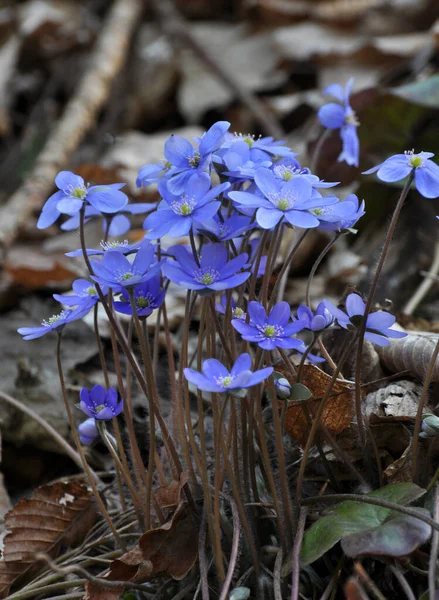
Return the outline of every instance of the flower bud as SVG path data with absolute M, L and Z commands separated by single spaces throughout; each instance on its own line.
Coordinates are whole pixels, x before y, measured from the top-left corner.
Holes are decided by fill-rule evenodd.
M 439 417 L 430 413 L 428 413 L 423 415 L 420 437 L 425 438 L 434 437 L 439 436 Z
M 82 444 L 90 445 L 99 434 L 96 427 L 95 418 L 90 418 L 82 422 L 78 427 L 78 432 L 80 436 L 80 440 Z
M 291 391 L 291 386 L 287 379 L 283 377 L 280 378 L 275 380 L 275 385 L 277 397 L 281 399 L 286 399 L 290 397 Z

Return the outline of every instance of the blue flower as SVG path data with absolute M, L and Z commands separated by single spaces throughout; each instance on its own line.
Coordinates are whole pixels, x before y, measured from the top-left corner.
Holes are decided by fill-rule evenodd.
M 126 195 L 118 190 L 126 184 L 120 184 L 102 185 L 87 187 L 82 177 L 68 171 L 62 171 L 55 177 L 55 182 L 59 190 L 48 199 L 43 207 L 42 211 L 37 224 L 37 228 L 42 229 L 47 228 L 55 222 L 61 214 L 74 215 L 79 212 L 85 202 L 100 212 L 112 214 L 117 212 L 126 206 L 128 199 Z
M 93 283 L 85 279 L 78 279 L 73 282 L 72 286 L 74 294 L 63 295 L 53 294 L 53 297 L 59 302 L 66 306 L 80 306 L 84 308 L 87 306 L 92 307 L 100 300 L 96 289 Z M 102 292 L 106 295 L 107 291 L 104 285 Z
M 338 159 L 339 162 L 344 161 L 349 165 L 358 166 L 359 162 L 359 142 L 357 134 L 357 128 L 359 124 L 355 114 L 349 103 L 350 95 L 354 79 L 350 79 L 347 84 L 345 90 L 338 84 L 331 84 L 322 93 L 331 95 L 339 101 L 339 103 L 329 103 L 320 108 L 318 115 L 321 124 L 328 129 L 339 129 L 343 145 L 343 149 Z
M 138 188 L 143 187 L 147 187 L 151 184 L 155 183 L 159 183 L 162 179 L 166 177 L 173 173 L 172 165 L 168 161 L 164 160 L 162 162 L 143 166 L 139 171 L 138 176 L 136 180 L 136 185 Z
M 160 307 L 164 300 L 166 291 L 160 289 L 160 275 L 158 274 L 151 279 L 138 285 L 133 288 L 133 293 L 138 316 L 141 317 L 147 317 L 156 309 Z M 132 315 L 132 310 L 129 293 L 122 288 L 122 296 L 120 300 L 114 302 L 114 307 L 117 312 Z
M 145 240 L 131 244 L 127 241 L 129 240 L 119 241 L 116 240 L 108 242 L 100 241 L 101 249 L 86 249 L 87 256 L 99 255 L 103 255 L 109 251 L 116 251 L 126 256 L 137 252 L 141 248 L 144 243 L 149 244 L 149 242 L 145 242 Z M 82 249 L 78 249 L 71 252 L 66 253 L 66 256 L 71 257 L 79 257 L 83 255 Z
M 91 206 L 87 205 L 85 211 L 85 223 L 89 222 L 94 217 L 103 217 L 102 226 L 104 233 L 108 233 L 109 236 L 119 236 L 124 234 L 130 229 L 131 225 L 129 219 L 124 215 L 136 215 L 150 212 L 156 208 L 157 203 L 137 203 L 130 204 L 119 210 L 117 214 L 105 214 Z M 78 212 L 69 219 L 64 222 L 60 227 L 63 231 L 71 231 L 79 228 L 80 224 L 80 217 Z
M 64 310 L 60 313 L 49 318 L 49 319 L 42 322 L 41 326 L 33 327 L 22 327 L 17 330 L 19 334 L 24 336 L 23 340 L 31 340 L 39 338 L 50 332 L 58 329 L 61 331 L 66 324 L 83 318 L 89 311 L 91 307 L 89 305 L 85 306 L 80 306 L 74 310 Z
M 232 326 L 241 334 L 244 340 L 257 343 L 262 348 L 266 350 L 272 350 L 277 347 L 284 348 L 305 350 L 304 344 L 301 340 L 291 337 L 294 334 L 303 329 L 302 323 L 298 322 L 294 323 L 290 322 L 290 308 L 287 302 L 281 302 L 275 305 L 268 316 L 264 307 L 259 302 L 253 301 L 248 304 L 248 312 L 251 320 L 248 324 L 240 319 L 232 319 Z
M 366 332 L 364 338 L 380 346 L 388 346 L 390 343 L 387 338 L 402 338 L 406 336 L 406 333 L 391 329 L 391 326 L 396 322 L 396 317 L 386 312 L 378 311 L 368 315 L 366 323 Z M 323 303 L 330 313 L 336 318 L 339 325 L 344 328 L 349 330 L 358 329 L 362 323 L 365 310 L 365 304 L 359 295 L 352 293 L 347 296 L 346 301 L 346 308 L 347 314 L 336 307 L 329 301 L 324 300 Z
M 325 201 L 327 201 L 333 197 L 334 203 L 332 204 L 312 209 L 309 212 L 315 216 L 319 221 L 319 228 L 324 229 L 326 225 L 335 230 L 337 230 L 341 222 L 343 222 L 349 219 L 349 221 L 353 220 L 357 207 L 354 202 L 346 201 L 340 202 L 338 198 L 331 195 L 325 196 Z
M 155 276 L 161 267 L 161 263 L 155 263 L 154 248 L 152 244 L 148 243 L 142 245 L 135 257 L 132 263 L 120 252 L 116 250 L 112 250 L 105 252 L 101 262 L 93 260 L 91 262 L 95 275 L 91 277 L 94 281 L 107 286 L 113 289 L 130 288 L 148 280 Z
M 277 397 L 281 399 L 288 399 L 291 395 L 291 386 L 289 382 L 286 378 L 282 377 L 275 377 L 274 383 Z
M 249 156 L 249 160 L 255 163 L 266 160 L 270 160 L 274 156 L 293 156 L 295 155 L 289 147 L 283 145 L 285 141 L 275 141 L 273 137 L 255 138 L 255 136 L 250 134 L 238 134 L 228 134 L 224 142 L 221 147 L 221 150 L 228 149 L 238 141 L 244 141 L 250 150 Z
M 231 186 L 228 182 L 214 187 L 210 189 L 211 182 L 210 178 L 205 172 L 198 176 L 189 180 L 183 195 L 175 196 L 168 191 L 165 185 L 159 185 L 159 192 L 164 196 L 156 211 L 147 217 L 144 222 L 144 228 L 150 230 L 145 237 L 149 239 L 157 239 L 167 234 L 171 237 L 180 237 L 188 234 L 196 222 L 201 223 L 212 218 L 219 210 L 221 202 L 212 200 Z
M 81 443 L 88 445 L 92 444 L 95 439 L 100 435 L 97 429 L 95 419 L 93 418 L 89 418 L 84 421 L 78 426 L 78 431 L 80 438 Z
M 228 262 L 226 248 L 220 244 L 208 244 L 203 247 L 200 259 L 200 266 L 197 265 L 191 253 L 187 248 L 178 245 L 171 248 L 177 261 L 164 263 L 162 270 L 165 276 L 175 283 L 186 289 L 197 290 L 199 294 L 229 289 L 239 286 L 250 277 L 250 272 L 239 272 L 245 265 L 248 259 L 247 254 L 242 253 Z
M 232 295 L 231 300 L 231 314 L 232 318 L 240 319 L 245 320 L 246 318 L 246 314 L 243 309 L 237 306 L 236 303 Z M 215 306 L 216 311 L 224 315 L 228 314 L 227 313 L 227 297 L 224 293 L 221 298 L 221 302 L 219 305 L 218 302 Z
M 123 409 L 123 400 L 118 401 L 118 396 L 117 391 L 113 388 L 109 388 L 107 392 L 104 387 L 100 385 L 96 385 L 89 392 L 87 388 L 82 388 L 80 392 L 80 401 L 79 408 L 89 417 L 99 420 L 108 420 L 119 415 Z
M 252 372 L 252 362 L 249 354 L 243 352 L 236 360 L 230 372 L 226 368 L 222 363 L 215 359 L 208 359 L 203 362 L 202 373 L 189 368 L 184 369 L 185 378 L 190 382 L 197 386 L 202 391 L 218 393 L 225 392 L 236 389 L 248 388 L 259 384 L 270 376 L 273 371 L 273 367 L 268 367 Z
M 284 181 L 288 181 L 294 178 L 302 177 L 310 183 L 314 189 L 324 188 L 330 188 L 336 186 L 340 182 L 327 182 L 320 180 L 318 176 L 312 174 L 308 168 L 302 168 L 297 160 L 293 157 L 286 157 L 273 164 L 272 169 L 274 175 L 277 178 Z
M 212 155 L 222 144 L 225 135 L 231 124 L 225 121 L 219 121 L 213 125 L 201 138 L 197 147 L 194 147 L 189 141 L 182 137 L 172 134 L 165 144 L 164 152 L 167 162 L 174 167 L 172 174 L 167 182 L 168 188 L 172 194 L 179 195 L 184 193 L 188 182 L 193 176 L 198 177 L 201 173 L 210 171 Z
M 303 178 L 294 178 L 284 183 L 275 177 L 273 173 L 267 169 L 260 169 L 255 176 L 255 183 L 263 196 L 247 192 L 229 192 L 229 197 L 238 204 L 242 204 L 246 207 L 257 208 L 256 219 L 259 226 L 264 229 L 270 229 L 285 219 L 290 225 L 306 228 L 312 228 L 319 226 L 319 220 L 307 211 L 313 208 L 331 204 L 337 201 L 334 197 L 329 198 L 313 197 L 313 189 L 310 183 Z
M 262 167 L 269 168 L 272 163 L 269 157 L 265 153 L 255 155 L 254 151 L 252 161 L 252 151 L 248 143 L 242 140 L 239 140 L 232 143 L 222 155 L 222 160 L 227 169 L 222 174 L 232 178 L 238 181 L 243 181 L 252 180 L 257 170 Z
M 297 310 L 297 319 L 293 316 L 293 321 L 301 323 L 303 325 L 303 329 L 307 329 L 314 332 L 319 332 L 330 326 L 333 322 L 334 318 L 323 302 L 320 302 L 314 314 L 310 308 L 304 305 L 299 306 Z
M 222 222 L 219 216 L 215 215 L 211 220 L 206 221 L 198 226 L 197 227 L 197 232 L 202 234 L 209 238 L 212 241 L 227 241 L 237 238 L 246 232 L 254 228 L 256 225 L 252 223 L 250 217 L 239 215 L 233 215 Z
M 395 182 L 405 178 L 414 170 L 414 179 L 415 185 L 420 194 L 427 198 L 434 198 L 439 197 L 439 166 L 430 159 L 435 155 L 433 153 L 423 152 L 416 154 L 412 151 L 407 151 L 403 154 L 398 154 L 391 157 L 379 165 L 362 173 L 367 175 L 376 172 L 379 179 L 386 182 Z
M 354 194 L 349 194 L 344 201 L 333 206 L 324 207 L 320 209 L 320 214 L 315 216 L 321 221 L 318 229 L 330 231 L 341 231 L 347 229 L 352 229 L 357 222 L 365 213 L 365 206 L 364 199 L 360 205 L 358 197 Z M 353 208 L 352 212 L 342 215 L 340 211 L 344 205 L 351 205 Z M 330 211 L 334 208 L 333 212 Z

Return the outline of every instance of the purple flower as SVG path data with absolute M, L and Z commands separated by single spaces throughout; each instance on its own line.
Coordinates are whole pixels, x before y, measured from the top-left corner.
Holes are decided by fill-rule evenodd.
M 216 242 L 221 241 L 227 241 L 237 238 L 246 232 L 254 228 L 256 225 L 252 223 L 250 217 L 235 214 L 223 221 L 216 215 L 211 219 L 197 226 L 197 232 L 203 234 L 211 240 Z
M 301 177 L 308 181 L 314 189 L 323 188 L 328 188 L 336 186 L 340 182 L 325 182 L 319 179 L 319 177 L 311 173 L 311 171 L 307 168 L 302 168 L 297 160 L 293 157 L 286 157 L 273 164 L 272 169 L 271 169 L 276 178 L 284 181 L 288 181 L 292 179 Z
M 144 243 L 149 244 L 149 242 L 145 242 L 145 240 L 131 244 L 126 240 L 122 241 L 114 241 L 106 242 L 100 241 L 101 249 L 86 249 L 87 256 L 99 255 L 103 256 L 106 252 L 111 251 L 116 251 L 126 256 L 137 252 L 141 248 Z M 82 249 L 79 249 L 65 254 L 70 257 L 79 257 L 83 255 Z
M 107 420 L 117 416 L 123 411 L 123 400 L 118 401 L 118 396 L 117 391 L 113 388 L 109 388 L 107 392 L 104 387 L 100 385 L 95 385 L 89 392 L 87 388 L 82 388 L 80 392 L 80 401 L 79 408 L 89 417 L 100 420 Z
M 365 213 L 365 206 L 364 199 L 359 205 L 359 198 L 354 194 L 349 194 L 343 202 L 341 202 L 334 206 L 334 212 L 331 213 L 332 206 L 324 207 L 320 209 L 321 211 L 320 215 L 316 215 L 320 222 L 318 229 L 330 231 L 341 231 L 347 229 L 352 229 L 357 222 Z M 338 210 L 345 204 L 352 205 L 353 211 L 346 215 L 342 216 Z
M 286 399 L 290 397 L 291 393 L 291 386 L 289 382 L 286 378 L 282 377 L 275 377 L 274 381 L 276 392 L 277 397 L 281 399 Z
M 412 151 L 407 151 L 403 154 L 398 154 L 391 157 L 379 165 L 362 173 L 367 175 L 376 172 L 379 179 L 386 182 L 395 182 L 403 179 L 409 175 L 412 170 L 414 170 L 414 179 L 415 185 L 420 194 L 427 198 L 434 198 L 439 197 L 439 166 L 430 159 L 435 155 L 433 153 L 423 152 L 416 154 Z
M 324 94 L 332 95 L 340 103 L 329 103 L 320 108 L 318 115 L 321 124 L 328 129 L 339 129 L 343 145 L 342 151 L 338 158 L 339 162 L 344 161 L 349 165 L 358 166 L 359 162 L 359 142 L 357 134 L 357 128 L 359 124 L 355 114 L 349 103 L 350 95 L 354 79 L 350 79 L 347 84 L 345 90 L 338 84 L 331 84 L 324 90 Z
M 93 442 L 99 435 L 94 418 L 89 418 L 84 421 L 78 426 L 78 431 L 80 438 L 81 443 L 88 445 L 92 444 Z
M 251 301 L 248 306 L 248 312 L 251 320 L 248 324 L 240 319 L 232 319 L 232 326 L 241 334 L 244 340 L 257 343 L 262 348 L 266 350 L 272 350 L 277 347 L 284 348 L 290 348 L 305 350 L 304 344 L 301 340 L 291 337 L 294 334 L 303 329 L 303 324 L 297 321 L 294 323 L 290 322 L 290 308 L 287 302 L 281 302 L 275 305 L 268 316 L 264 307 L 256 301 Z
M 113 214 L 117 212 L 126 206 L 128 199 L 126 195 L 118 190 L 126 184 L 119 184 L 103 185 L 87 187 L 82 177 L 68 171 L 62 171 L 55 177 L 55 182 L 59 190 L 48 199 L 43 207 L 42 211 L 37 224 L 37 228 L 42 229 L 47 228 L 55 222 L 61 214 L 74 215 L 79 212 L 85 202 L 100 212 Z
M 171 174 L 173 170 L 171 165 L 168 161 L 164 160 L 158 163 L 146 165 L 142 167 L 139 171 L 138 176 L 136 180 L 136 185 L 138 188 L 143 187 L 147 187 L 151 184 L 160 182 L 164 178 Z
M 160 289 L 160 275 L 158 274 L 151 279 L 138 285 L 133 288 L 133 293 L 138 316 L 141 317 L 147 317 L 156 309 L 160 307 L 164 300 L 166 291 Z M 120 300 L 114 302 L 114 309 L 118 312 L 130 315 L 132 314 L 132 310 L 129 293 L 124 289 L 122 289 L 122 296 Z
M 252 151 L 248 143 L 242 140 L 239 140 L 232 143 L 222 155 L 222 160 L 227 170 L 222 174 L 239 181 L 243 181 L 252 180 L 257 170 L 263 167 L 268 168 L 272 165 L 270 158 L 264 153 L 260 153 L 253 151 L 253 161 L 252 158 Z
M 228 262 L 226 248 L 220 244 L 208 244 L 203 247 L 200 259 L 200 266 L 197 265 L 191 253 L 187 248 L 178 245 L 171 248 L 177 261 L 173 262 L 169 261 L 163 265 L 163 272 L 166 277 L 175 283 L 186 289 L 197 290 L 199 294 L 229 289 L 239 286 L 250 277 L 250 272 L 239 272 L 245 265 L 248 259 L 247 254 L 242 253 Z
M 157 203 L 137 203 L 130 204 L 119 210 L 117 214 L 107 215 L 91 206 L 86 206 L 85 213 L 85 223 L 89 222 L 94 217 L 103 217 L 102 226 L 104 233 L 108 233 L 109 236 L 119 236 L 124 234 L 130 229 L 131 225 L 129 219 L 124 215 L 136 215 L 150 212 L 156 208 Z M 61 229 L 67 231 L 71 231 L 79 228 L 80 224 L 80 217 L 78 212 L 61 225 Z
M 388 346 L 390 343 L 387 338 L 402 338 L 406 336 L 406 333 L 391 329 L 391 326 L 396 322 L 396 317 L 386 312 L 380 311 L 368 315 L 366 323 L 366 332 L 364 338 L 380 346 Z M 365 304 L 359 295 L 352 293 L 347 296 L 346 301 L 346 308 L 347 314 L 336 307 L 329 301 L 324 300 L 323 303 L 330 313 L 336 318 L 339 325 L 344 328 L 350 330 L 357 329 L 362 325 L 365 308 Z
M 240 319 L 245 320 L 246 318 L 246 314 L 243 309 L 237 306 L 233 296 L 231 296 L 231 314 L 232 318 Z M 227 295 L 223 294 L 221 298 L 221 303 L 215 305 L 216 311 L 224 315 L 228 314 L 227 313 Z
M 355 212 L 356 208 L 355 204 L 348 201 L 340 202 L 336 196 L 328 195 L 324 198 L 327 202 L 331 197 L 335 203 L 311 209 L 309 212 L 315 216 L 320 222 L 319 226 L 328 224 L 329 226 L 338 225 L 342 220 L 352 216 Z
M 22 327 L 17 330 L 19 334 L 24 336 L 23 340 L 31 340 L 39 338 L 50 332 L 59 329 L 61 332 L 65 325 L 69 323 L 83 318 L 89 311 L 91 307 L 89 304 L 85 306 L 78 306 L 78 308 L 74 310 L 64 310 L 60 313 L 49 318 L 49 319 L 42 322 L 41 326 L 33 327 Z
M 147 217 L 144 222 L 144 228 L 150 230 L 145 237 L 149 239 L 157 239 L 166 234 L 172 237 L 180 237 L 188 234 L 196 221 L 201 223 L 212 218 L 219 210 L 221 203 L 213 200 L 230 187 L 230 183 L 224 183 L 210 189 L 211 183 L 209 175 L 203 173 L 198 176 L 190 179 L 186 186 L 184 194 L 180 196 L 174 195 L 167 190 L 166 185 L 159 185 L 159 191 L 163 197 L 156 211 Z
M 132 263 L 124 255 L 124 254 L 116 250 L 106 251 L 101 262 L 93 260 L 91 262 L 95 275 L 91 277 L 94 281 L 107 286 L 113 289 L 130 288 L 155 276 L 161 267 L 161 263 L 154 263 L 155 258 L 154 253 L 154 247 L 151 243 L 142 244 Z
M 173 194 L 178 195 L 184 194 L 187 185 L 189 181 L 193 176 L 197 177 L 204 172 L 210 172 L 212 153 L 222 145 L 225 135 L 231 124 L 225 121 L 219 121 L 213 125 L 200 139 L 197 147 L 194 147 L 189 141 L 182 137 L 172 134 L 165 144 L 164 153 L 166 159 L 174 168 L 170 177 L 167 183 L 169 191 Z
M 208 359 L 203 362 L 202 373 L 189 368 L 184 368 L 184 374 L 186 379 L 197 386 L 197 388 L 203 391 L 221 393 L 236 389 L 248 388 L 259 384 L 270 376 L 273 371 L 273 367 L 268 367 L 252 372 L 252 362 L 249 354 L 243 353 L 237 359 L 229 372 L 223 364 L 215 359 Z
M 248 134 L 231 134 L 229 133 L 221 147 L 221 150 L 229 148 L 238 141 L 244 142 L 248 146 L 250 151 L 249 156 L 249 160 L 255 163 L 266 160 L 270 160 L 274 156 L 295 156 L 291 149 L 284 145 L 283 147 L 284 141 L 275 141 L 273 137 L 256 138 L 254 135 Z
M 316 332 L 322 331 L 333 323 L 334 317 L 325 306 L 324 302 L 320 302 L 314 314 L 310 308 L 304 305 L 299 306 L 297 310 L 297 319 L 293 316 L 293 321 L 301 323 L 303 325 L 303 329 L 307 329 Z
M 72 286 L 74 294 L 61 295 L 57 294 L 53 294 L 53 297 L 59 302 L 66 306 L 81 306 L 85 308 L 86 306 L 93 307 L 99 300 L 96 288 L 92 282 L 85 279 L 78 279 L 73 282 Z M 105 294 L 107 293 L 107 289 L 105 287 L 101 290 Z
M 313 198 L 313 189 L 310 183 L 302 178 L 294 178 L 284 183 L 275 177 L 273 173 L 267 169 L 260 169 L 255 176 L 255 182 L 263 196 L 246 192 L 230 192 L 229 197 L 237 203 L 252 208 L 257 208 L 256 219 L 259 226 L 264 229 L 270 229 L 285 219 L 290 225 L 306 228 L 318 227 L 319 223 L 318 219 L 307 211 L 311 209 L 336 202 L 333 196 L 327 200 L 321 197 Z

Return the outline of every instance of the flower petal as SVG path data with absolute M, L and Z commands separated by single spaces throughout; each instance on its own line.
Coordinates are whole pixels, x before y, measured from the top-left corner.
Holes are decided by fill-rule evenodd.
M 347 314 L 351 317 L 355 315 L 364 315 L 365 308 L 365 304 L 359 295 L 352 293 L 347 296 L 346 301 L 346 306 Z
M 345 108 L 338 104 L 334 103 L 330 103 L 321 107 L 318 112 L 318 117 L 321 123 L 325 128 L 330 129 L 339 129 L 343 126 L 345 118 Z

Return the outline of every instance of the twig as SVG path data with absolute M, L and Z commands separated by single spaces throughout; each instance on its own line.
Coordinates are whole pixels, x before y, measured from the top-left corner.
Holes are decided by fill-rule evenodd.
M 103 25 L 101 35 L 89 60 L 89 66 L 78 86 L 77 92 L 68 103 L 61 119 L 50 135 L 44 148 L 38 157 L 35 166 L 23 185 L 17 190 L 0 210 L 0 245 L 5 246 L 11 243 L 17 234 L 21 226 L 25 224 L 34 210 L 39 209 L 51 191 L 56 174 L 67 164 L 70 157 L 95 122 L 97 114 L 107 100 L 114 79 L 124 64 L 133 29 L 137 23 L 143 4 L 140 0 L 116 0 Z
M 381 592 L 360 563 L 355 561 L 354 566 L 354 571 L 359 579 L 369 590 L 377 600 L 386 600 L 386 598 Z
M 439 272 L 439 241 L 435 245 L 434 258 L 429 270 L 426 274 L 426 278 L 422 282 L 408 302 L 406 304 L 402 312 L 408 315 L 412 315 L 415 310 L 435 282 L 435 276 L 437 276 Z
M 404 592 L 408 600 L 417 600 L 412 590 L 402 572 L 399 568 L 393 565 L 390 565 L 390 569 L 393 574 L 398 581 Z
M 197 55 L 198 57 L 214 74 L 248 109 L 255 119 L 266 133 L 276 138 L 282 138 L 285 134 L 276 119 L 265 109 L 263 104 L 257 97 L 240 85 L 239 80 L 234 78 L 231 72 L 227 69 L 202 46 L 192 33 L 190 26 L 181 15 L 174 5 L 173 0 L 153 0 L 152 3 L 156 12 L 160 19 L 163 30 L 167 33 L 171 40 L 179 39 Z
M 227 574 L 224 583 L 219 600 L 227 600 L 229 588 L 232 582 L 233 575 L 235 570 L 238 557 L 239 547 L 239 543 L 241 531 L 239 515 L 237 507 L 235 503 L 232 499 L 229 499 L 233 516 L 233 534 L 232 547 Z
M 439 351 L 439 339 L 438 339 L 430 361 L 419 400 L 414 429 L 413 436 L 412 461 L 412 479 L 415 483 L 417 479 L 418 454 L 419 444 L 419 434 L 421 429 L 422 419 L 422 413 L 427 397 L 428 392 Z
M 35 420 L 56 442 L 71 459 L 78 465 L 81 470 L 83 469 L 83 464 L 80 456 L 56 430 L 39 415 L 34 411 L 23 403 L 9 395 L 6 392 L 0 391 L 0 400 L 4 400 L 6 402 Z M 96 481 L 100 483 L 101 482 L 97 474 L 90 468 Z
M 297 531 L 294 542 L 292 557 L 292 587 L 291 600 L 298 600 L 299 596 L 300 568 L 300 564 L 299 560 L 300 556 L 300 551 L 303 538 L 307 515 L 308 511 L 308 507 L 302 507 L 299 515 Z
M 439 535 L 438 531 L 433 531 L 430 556 L 428 575 L 428 582 L 429 600 L 435 600 L 436 596 L 436 567 L 438 550 L 439 542 Z M 433 516 L 436 521 L 439 519 L 439 488 L 436 484 L 436 488 L 434 494 L 434 512 Z
M 274 600 L 282 600 L 282 592 L 281 573 L 283 557 L 283 553 L 282 548 L 279 548 L 276 557 L 273 573 L 273 586 Z

